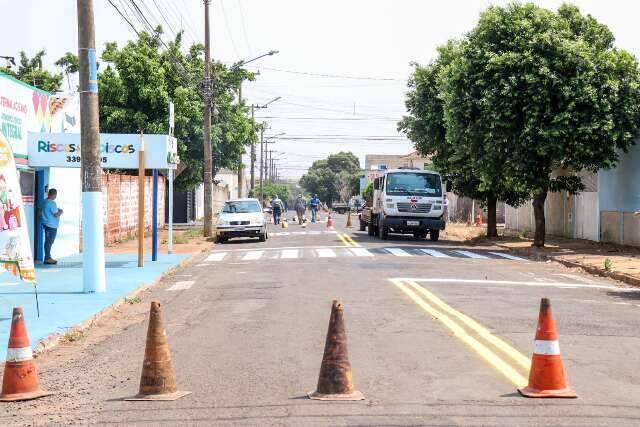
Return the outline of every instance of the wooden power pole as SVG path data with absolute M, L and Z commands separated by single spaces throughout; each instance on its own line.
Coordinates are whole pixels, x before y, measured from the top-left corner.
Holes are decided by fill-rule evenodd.
M 200 92 L 204 102 L 203 144 L 204 194 L 204 222 L 203 233 L 204 237 L 210 237 L 212 234 L 212 225 L 213 211 L 212 204 L 213 200 L 212 177 L 213 166 L 211 132 L 212 105 L 214 101 L 214 84 L 211 75 L 211 70 L 209 20 L 209 6 L 212 0 L 204 0 L 205 36 L 205 70 L 204 80 L 200 86 Z

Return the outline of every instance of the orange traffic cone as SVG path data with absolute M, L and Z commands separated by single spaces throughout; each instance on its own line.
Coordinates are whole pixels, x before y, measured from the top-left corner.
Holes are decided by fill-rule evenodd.
M 177 389 L 175 373 L 171 362 L 171 358 L 167 340 L 167 334 L 162 322 L 160 311 L 160 304 L 157 300 L 151 302 L 149 323 L 146 341 L 146 345 L 139 391 L 138 395 L 124 400 L 141 400 L 148 401 L 152 400 L 173 401 L 191 393 L 188 391 L 178 391 Z
M 576 398 L 577 394 L 566 383 L 564 370 L 559 347 L 558 336 L 549 298 L 542 298 L 538 323 L 536 331 L 532 364 L 529 376 L 529 383 L 527 387 L 517 390 L 520 394 L 526 397 L 553 397 Z
M 29 400 L 50 395 L 53 393 L 41 390 L 39 386 L 37 372 L 32 356 L 32 351 L 27 334 L 23 311 L 22 307 L 15 307 L 13 311 L 11 328 L 6 359 L 2 388 L 2 394 L 0 394 L 0 401 L 12 401 Z
M 309 398 L 316 400 L 336 400 L 347 401 L 364 400 L 362 393 L 354 390 L 352 379 L 351 365 L 348 358 L 346 333 L 344 321 L 344 307 L 342 302 L 333 299 L 330 321 L 327 334 L 325 348 L 316 391 L 308 393 Z

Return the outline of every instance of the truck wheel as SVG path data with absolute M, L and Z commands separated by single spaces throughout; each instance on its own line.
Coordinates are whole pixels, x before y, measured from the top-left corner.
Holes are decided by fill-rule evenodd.
M 259 242 L 265 242 L 267 238 L 267 236 L 266 232 L 259 235 Z
M 371 221 L 367 224 L 368 234 L 369 236 L 373 237 L 375 234 L 375 229 Z
M 433 229 L 429 231 L 430 239 L 432 241 L 437 241 L 439 240 L 439 236 L 440 230 L 433 230 Z
M 387 240 L 388 238 L 388 227 L 386 227 L 383 223 L 378 225 L 378 235 L 381 240 Z
M 360 218 L 359 223 L 359 231 L 365 231 L 366 225 Z

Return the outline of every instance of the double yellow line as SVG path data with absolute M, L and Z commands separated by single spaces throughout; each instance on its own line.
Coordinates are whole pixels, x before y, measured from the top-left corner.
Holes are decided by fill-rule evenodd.
M 456 310 L 432 293 L 413 280 L 405 279 L 389 279 L 396 286 L 428 314 L 439 321 L 452 332 L 454 336 L 461 340 L 517 387 L 527 386 L 527 378 L 531 363 L 530 359 L 492 333 L 472 318 Z
M 344 245 L 350 247 L 359 247 L 359 244 L 353 240 L 353 239 L 350 235 L 342 233 L 338 233 L 337 235 Z

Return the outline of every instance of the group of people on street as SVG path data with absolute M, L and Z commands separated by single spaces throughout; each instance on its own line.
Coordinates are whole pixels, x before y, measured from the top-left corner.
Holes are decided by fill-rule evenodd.
M 317 214 L 318 210 L 321 206 L 321 202 L 316 193 L 308 202 L 301 193 L 297 195 L 294 205 L 299 225 L 303 223 L 304 216 L 308 207 L 311 212 L 311 222 L 314 223 L 317 221 Z M 280 198 L 275 194 L 271 201 L 271 205 L 274 222 L 276 225 L 280 223 L 282 214 L 286 211 L 285 205 Z

